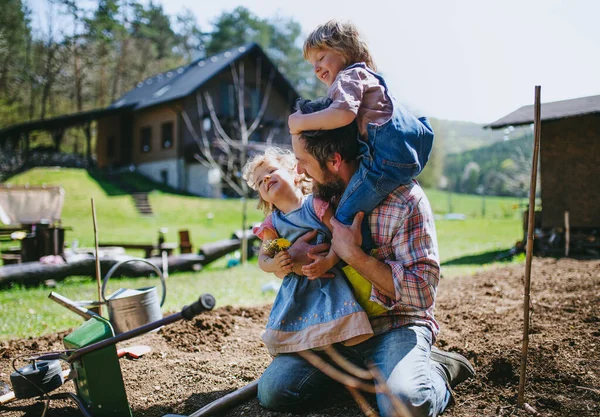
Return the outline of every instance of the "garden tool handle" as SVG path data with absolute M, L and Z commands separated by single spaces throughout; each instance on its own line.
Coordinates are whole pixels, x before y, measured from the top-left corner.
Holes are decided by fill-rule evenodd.
M 216 303 L 215 298 L 210 294 L 202 294 L 197 301 L 190 305 L 183 308 L 181 312 L 181 316 L 186 320 L 190 320 L 199 314 L 204 311 L 212 310 Z
M 170 315 L 154 322 L 148 323 L 139 327 L 112 337 L 97 342 L 78 349 L 69 356 L 68 361 L 71 363 L 83 355 L 110 345 L 113 345 L 122 341 L 131 339 L 140 335 L 156 329 L 165 325 L 170 324 L 183 318 L 189 320 L 198 314 L 204 311 L 211 310 L 215 305 L 215 300 L 213 296 L 209 294 L 202 294 L 196 302 L 189 306 L 184 307 L 180 312 Z

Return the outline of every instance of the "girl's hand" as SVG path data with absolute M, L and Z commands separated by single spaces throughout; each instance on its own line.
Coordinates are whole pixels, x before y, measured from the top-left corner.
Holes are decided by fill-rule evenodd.
M 309 253 L 307 256 L 314 261 L 309 264 L 302 267 L 302 272 L 309 280 L 313 280 L 319 278 L 333 278 L 335 275 L 332 273 L 327 273 L 333 266 L 328 258 L 324 256 L 320 255 L 314 255 Z
M 275 274 L 279 276 L 279 275 L 283 274 L 284 276 L 291 272 L 292 272 L 292 262 L 290 254 L 286 250 L 282 250 L 276 254 L 273 258 L 273 262 L 275 263 L 277 270 L 276 268 Z
M 301 123 L 302 114 L 300 110 L 299 110 L 289 116 L 288 120 L 288 124 L 290 132 L 290 134 L 294 135 L 299 134 L 303 131 Z

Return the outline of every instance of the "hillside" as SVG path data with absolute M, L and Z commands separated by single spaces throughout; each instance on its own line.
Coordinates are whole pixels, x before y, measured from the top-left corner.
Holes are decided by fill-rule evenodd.
M 531 168 L 533 135 L 529 134 L 513 139 L 500 141 L 484 147 L 470 150 L 457 154 L 447 155 L 444 165 L 444 175 L 448 178 L 450 189 L 458 192 L 473 193 L 477 192 L 479 187 L 483 187 L 483 191 L 488 195 L 511 195 L 521 198 L 528 187 L 528 180 Z
M 91 206 L 91 201 L 93 197 L 96 209 L 99 240 L 135 243 L 157 242 L 159 229 L 166 228 L 166 241 L 171 242 L 178 242 L 178 229 L 189 229 L 191 239 L 196 248 L 200 244 L 229 238 L 232 232 L 241 227 L 242 207 L 237 199 L 216 200 L 178 194 L 149 181 L 138 175 L 132 174 L 120 178 L 118 183 L 99 176 L 92 176 L 87 170 L 71 168 L 35 168 L 13 177 L 6 182 L 17 185 L 61 185 L 65 190 L 65 201 L 62 214 L 62 224 L 69 228 L 65 243 L 70 245 L 75 238 L 80 246 L 93 246 L 94 236 Z M 138 213 L 130 193 L 125 190 L 132 187 L 149 193 L 149 200 L 154 212 L 154 217 L 144 217 Z M 262 213 L 254 208 L 255 202 L 248 202 L 249 222 L 256 222 L 262 220 Z
M 461 153 L 470 150 L 486 146 L 502 140 L 504 135 L 503 131 L 494 131 L 487 129 L 483 129 L 483 125 L 470 122 L 443 120 L 441 119 L 433 119 L 432 123 L 436 125 L 436 133 L 443 137 L 443 142 L 445 154 L 450 154 Z

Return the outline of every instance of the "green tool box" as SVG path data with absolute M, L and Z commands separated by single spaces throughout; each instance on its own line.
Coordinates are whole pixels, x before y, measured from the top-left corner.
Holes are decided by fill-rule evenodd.
M 115 343 L 103 348 L 86 354 L 75 360 L 71 366 L 76 373 L 75 382 L 78 396 L 94 417 L 132 417 L 131 412 L 127 398 L 116 348 Z M 109 321 L 101 317 L 93 317 L 63 339 L 63 344 L 68 349 L 78 349 L 114 336 L 114 331 Z

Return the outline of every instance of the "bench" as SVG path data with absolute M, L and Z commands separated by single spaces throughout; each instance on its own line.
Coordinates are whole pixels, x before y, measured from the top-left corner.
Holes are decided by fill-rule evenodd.
M 109 243 L 99 243 L 98 247 L 121 247 L 125 249 L 143 250 L 145 255 L 144 256 L 145 258 L 149 258 L 156 254 L 160 256 L 162 252 L 166 252 L 167 256 L 171 256 L 173 252 L 177 247 L 177 244 L 171 243 L 164 243 L 160 245 L 156 244 L 146 244 L 124 243 L 118 243 L 113 242 Z

